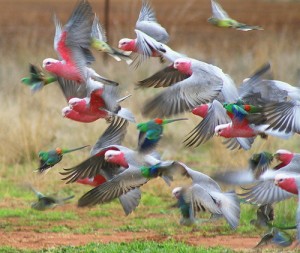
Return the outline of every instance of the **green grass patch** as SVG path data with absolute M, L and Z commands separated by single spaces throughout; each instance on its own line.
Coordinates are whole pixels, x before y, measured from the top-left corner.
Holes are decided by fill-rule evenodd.
M 24 253 L 38 253 L 36 252 L 45 253 L 74 253 L 72 252 L 81 253 L 87 253 L 85 252 L 94 253 L 106 252 L 115 253 L 128 253 L 126 252 L 135 253 L 157 253 L 155 252 L 164 253 L 170 252 L 191 253 L 200 253 L 198 252 L 207 253 L 234 253 L 235 251 L 221 247 L 212 247 L 210 248 L 191 246 L 181 242 L 170 241 L 166 241 L 161 243 L 150 241 L 135 241 L 128 243 L 111 243 L 107 244 L 91 243 L 84 246 L 75 247 L 71 246 L 60 247 L 55 249 L 33 250 L 19 250 L 8 247 L 0 247 L 0 252 L 15 253 L 23 252 Z

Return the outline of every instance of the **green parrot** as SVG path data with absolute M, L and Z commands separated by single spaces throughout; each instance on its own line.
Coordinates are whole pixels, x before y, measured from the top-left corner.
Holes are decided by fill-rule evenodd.
M 114 48 L 107 44 L 107 40 L 104 28 L 101 25 L 97 16 L 95 16 L 94 19 L 92 27 L 91 40 L 91 47 L 99 51 L 106 53 L 118 61 L 124 60 L 128 65 L 132 63 L 132 59 L 129 56 L 131 52 L 124 52 Z
M 163 119 L 157 118 L 155 119 L 137 124 L 137 128 L 139 131 L 138 145 L 140 150 L 145 151 L 152 150 L 158 143 L 162 136 L 163 132 L 163 125 L 171 123 L 177 121 L 183 120 L 187 120 L 187 118 L 167 119 Z
M 216 26 L 224 28 L 233 28 L 239 30 L 245 31 L 256 30 L 263 30 L 263 28 L 259 26 L 253 26 L 242 23 L 239 22 L 229 17 L 229 16 L 219 3 L 215 0 L 211 0 L 212 11 L 212 15 L 209 19 L 208 17 L 208 22 Z
M 30 185 L 29 187 L 36 195 L 38 199 L 37 201 L 32 203 L 31 206 L 31 208 L 39 211 L 44 211 L 44 210 L 53 208 L 58 205 L 62 205 L 67 201 L 73 198 L 74 198 L 74 196 L 70 196 L 65 198 L 59 199 L 53 197 L 47 196 L 38 191 Z
M 40 151 L 38 154 L 40 161 L 40 167 L 36 170 L 40 173 L 44 173 L 43 172 L 61 161 L 64 154 L 72 152 L 78 150 L 82 149 L 89 146 L 90 145 L 86 145 L 81 147 L 72 149 L 67 149 L 57 148 L 53 150 L 47 151 Z
M 21 79 L 21 82 L 25 84 L 26 85 L 30 86 L 32 92 L 35 92 L 41 89 L 46 85 L 51 83 L 57 81 L 57 78 L 54 76 L 50 76 L 52 75 L 45 76 L 43 72 L 36 66 L 32 64 L 30 64 L 30 66 L 29 70 L 30 76 L 29 77 L 25 77 Z

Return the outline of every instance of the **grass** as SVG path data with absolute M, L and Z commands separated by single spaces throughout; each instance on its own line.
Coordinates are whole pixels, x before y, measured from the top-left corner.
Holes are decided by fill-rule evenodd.
M 3 252 L 12 253 L 22 252 L 23 253 L 34 253 L 38 252 L 43 253 L 67 253 L 76 252 L 80 253 L 87 252 L 92 253 L 105 252 L 118 253 L 129 252 L 133 253 L 137 252 L 146 253 L 154 253 L 158 252 L 162 253 L 169 252 L 180 252 L 184 253 L 187 252 L 191 253 L 195 252 L 212 253 L 220 253 L 218 252 L 227 253 L 231 253 L 235 252 L 235 251 L 221 247 L 214 247 L 209 249 L 202 247 L 189 246 L 183 243 L 173 241 L 169 241 L 162 243 L 143 241 L 136 241 L 129 243 L 111 243 L 105 244 L 91 243 L 84 246 L 76 247 L 69 246 L 65 247 L 60 247 L 56 249 L 38 250 L 40 251 L 28 250 L 20 251 L 7 247 L 0 247 L 0 251 L 3 250 Z

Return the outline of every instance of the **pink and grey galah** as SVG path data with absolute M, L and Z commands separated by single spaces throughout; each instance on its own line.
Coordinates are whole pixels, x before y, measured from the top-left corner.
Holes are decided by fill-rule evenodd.
M 114 118 L 111 124 L 107 128 L 103 134 L 99 137 L 96 143 L 93 147 L 90 152 L 90 157 L 81 163 L 74 167 L 67 169 L 63 172 L 60 173 L 66 177 L 62 179 L 67 181 L 67 183 L 71 183 L 75 182 L 86 183 L 89 179 L 93 179 L 100 175 L 105 178 L 105 182 L 122 172 L 126 169 L 126 165 L 124 164 L 121 165 L 108 162 L 105 159 L 105 155 L 109 150 L 111 151 L 116 150 L 115 146 L 118 147 L 121 143 L 124 138 L 127 131 L 128 121 L 120 118 Z M 120 202 L 126 215 L 130 214 L 138 205 L 140 200 L 141 196 L 140 190 L 137 188 L 125 194 L 119 196 Z
M 300 241 L 300 193 L 299 195 L 300 187 L 300 176 L 299 174 L 295 174 L 282 173 L 275 175 L 274 183 L 275 185 L 288 192 L 295 195 L 298 195 L 298 205 L 296 215 L 296 223 L 297 233 L 296 237 L 299 243 Z
M 117 87 L 104 85 L 101 83 L 90 78 L 87 81 L 85 88 L 86 90 L 86 97 L 72 97 L 68 102 L 69 106 L 62 109 L 62 116 L 76 121 L 83 122 L 87 123 L 92 122 L 101 118 L 108 120 L 115 116 L 124 118 L 130 121 L 135 121 L 134 116 L 129 110 L 120 106 L 119 103 L 128 97 L 127 95 L 123 98 L 118 98 L 118 91 Z M 61 78 L 59 83 L 63 83 L 67 80 Z M 68 81 L 68 83 L 73 82 L 74 84 L 74 81 Z
M 248 202 L 262 205 L 265 204 L 269 204 L 281 201 L 288 198 L 292 196 L 292 194 L 288 192 L 281 189 L 274 184 L 274 179 L 276 175 L 284 173 L 296 175 L 300 175 L 299 165 L 300 159 L 300 154 L 294 153 L 293 157 L 287 165 L 280 168 L 279 169 L 276 165 L 275 169 L 269 169 L 264 172 L 259 178 L 259 182 L 251 187 L 245 188 L 245 193 L 241 194 L 244 200 Z M 290 154 L 291 152 L 284 150 L 278 150 L 274 155 L 278 160 L 281 154 L 286 154 L 286 153 Z M 286 156 L 283 161 L 287 164 Z
M 80 83 L 85 81 L 89 78 L 93 78 L 106 84 L 117 85 L 117 83 L 109 80 L 99 75 L 92 69 L 87 66 L 95 60 L 90 50 L 92 25 L 94 16 L 91 5 L 86 1 L 83 0 L 78 3 L 70 17 L 66 25 L 63 27 L 55 15 L 54 18 L 56 29 L 54 40 L 54 47 L 59 56 L 59 60 L 48 58 L 43 61 L 43 66 L 45 70 L 57 76 Z
M 157 21 L 154 11 L 146 0 L 142 0 L 142 5 L 138 19 L 135 27 L 136 39 L 123 38 L 119 42 L 119 48 L 125 51 L 130 51 L 138 54 L 135 63 L 136 67 L 140 65 L 144 60 L 150 57 L 160 57 L 160 53 L 156 51 L 162 45 L 159 43 L 167 43 L 169 39 L 169 36 L 165 28 L 160 25 Z M 153 38 L 154 40 L 150 39 Z M 152 42 L 155 41 L 155 43 Z
M 180 58 L 174 61 L 174 68 L 183 73 L 188 75 L 188 78 L 178 82 L 167 88 L 153 98 L 147 101 L 142 111 L 143 115 L 150 117 L 165 117 L 192 110 L 197 106 L 201 104 L 210 102 L 217 97 L 220 93 L 227 94 L 227 88 L 233 87 L 232 93 L 229 94 L 228 101 L 235 100 L 238 96 L 234 85 L 228 75 L 225 75 L 221 69 L 215 66 L 190 58 Z

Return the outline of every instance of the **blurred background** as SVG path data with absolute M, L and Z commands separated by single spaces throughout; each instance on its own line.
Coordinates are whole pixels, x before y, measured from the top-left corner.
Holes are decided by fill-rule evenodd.
M 76 4 L 76 0 L 1 0 L 0 5 L 1 14 L 0 19 L 0 53 L 1 57 L 0 76 L 1 96 L 0 165 L 0 182 L 8 179 L 31 181 L 43 188 L 45 180 L 32 172 L 38 165 L 38 152 L 60 147 L 71 148 L 88 144 L 93 145 L 108 124 L 103 120 L 86 124 L 73 121 L 61 117 L 61 110 L 67 103 L 57 85 L 50 85 L 33 95 L 29 88 L 20 83 L 21 78 L 28 75 L 29 63 L 41 66 L 43 59 L 50 57 L 57 58 L 53 45 L 54 31 L 53 16 L 54 12 L 64 25 Z M 210 0 L 176 0 L 170 1 L 152 0 L 150 5 L 154 8 L 159 23 L 166 28 L 170 35 L 169 46 L 175 50 L 194 58 L 216 65 L 233 78 L 237 85 L 268 60 L 271 64 L 274 78 L 295 85 L 299 85 L 300 55 L 299 45 L 300 37 L 300 1 L 242 0 L 223 0 L 219 2 L 232 18 L 248 24 L 262 26 L 265 30 L 247 32 L 218 28 L 209 24 L 207 20 L 211 15 Z M 158 148 L 165 159 L 178 159 L 188 164 L 193 168 L 208 172 L 224 169 L 245 167 L 251 154 L 263 151 L 275 152 L 279 148 L 289 149 L 299 153 L 299 137 L 295 136 L 289 140 L 278 140 L 270 137 L 266 140 L 257 139 L 250 151 L 228 151 L 221 143 L 221 139 L 216 138 L 197 148 L 185 148 L 182 143 L 185 137 L 201 119 L 191 114 L 185 114 L 190 120 L 186 122 L 179 122 L 166 126 L 163 140 Z M 123 62 L 117 62 L 110 58 L 105 59 L 101 53 L 94 51 L 96 62 L 92 67 L 100 74 L 120 83 L 121 95 L 133 94 L 122 104 L 135 114 L 137 122 L 145 121 L 139 111 L 145 100 L 158 91 L 153 89 L 141 90 L 134 90 L 136 82 L 149 76 L 163 67 L 156 59 L 151 59 L 136 70 L 129 67 Z M 141 0 L 110 0 L 108 43 L 116 48 L 119 40 L 124 37 L 135 38 L 134 28 L 141 6 Z M 52 176 L 46 180 L 58 182 L 60 176 L 56 170 L 73 166 L 90 155 L 88 149 L 70 154 L 51 172 Z M 135 149 L 137 142 L 137 133 L 135 125 L 131 123 L 124 145 Z M 105 0 L 90 1 L 102 24 L 105 17 L 104 8 Z M 63 187 L 64 182 L 59 181 L 58 188 Z

